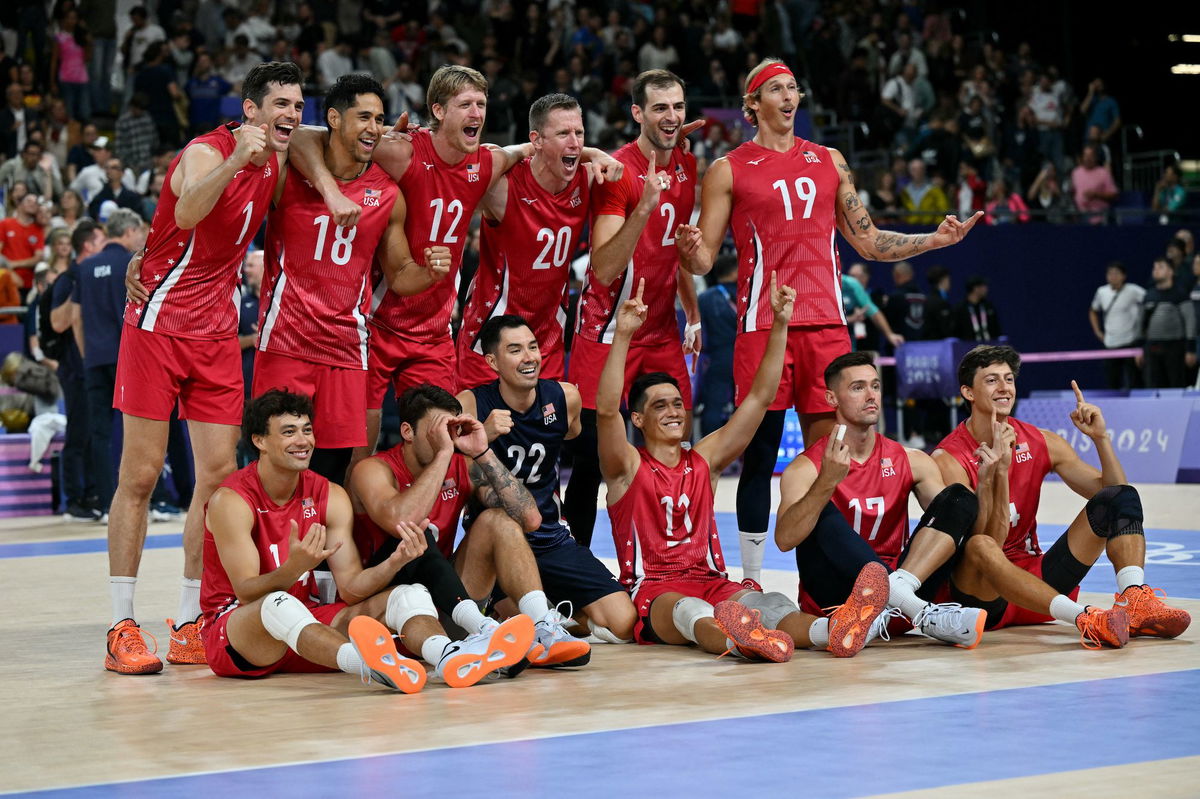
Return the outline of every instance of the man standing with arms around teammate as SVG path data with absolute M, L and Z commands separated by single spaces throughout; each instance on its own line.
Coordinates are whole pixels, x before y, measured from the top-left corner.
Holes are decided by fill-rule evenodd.
M 631 421 L 644 435 L 644 448 L 629 444 L 619 407 L 630 340 L 647 315 L 640 280 L 636 295 L 619 306 L 616 331 L 597 394 L 599 456 L 608 491 L 607 501 L 623 584 L 631 591 L 638 618 L 634 636 L 639 643 L 696 644 L 715 655 L 737 649 L 741 654 L 779 662 L 790 659 L 795 646 L 812 646 L 822 639 L 835 656 L 850 657 L 860 651 L 876 618 L 884 610 L 888 592 L 886 569 L 873 561 L 863 567 L 845 604 L 827 620 L 804 613 L 782 593 L 752 591 L 727 579 L 714 513 L 715 484 L 722 470 L 743 452 L 775 393 L 782 369 L 795 293 L 789 287 L 778 287 L 772 273 L 770 301 L 774 317 L 771 338 L 748 395 L 726 424 L 687 450 L 682 446 L 685 422 L 682 397 L 671 376 L 661 372 L 638 375 L 629 393 Z
M 450 280 L 444 280 L 417 296 L 404 297 L 388 292 L 378 271 L 372 304 L 368 386 L 368 446 L 355 450 L 352 465 L 373 451 L 377 441 L 383 400 L 390 384 L 398 397 L 406 388 L 424 383 L 453 388 L 455 347 L 449 331 L 470 219 L 484 195 L 502 174 L 532 152 L 529 144 L 500 149 L 481 149 L 482 129 L 486 115 L 488 81 L 477 71 L 466 66 L 445 65 L 434 73 L 427 91 L 427 101 L 431 114 L 430 127 L 397 137 L 384 137 L 374 155 L 375 161 L 397 182 L 408 206 L 405 224 L 406 239 L 415 253 L 439 245 L 450 248 Z M 363 208 L 346 197 L 324 163 L 318 141 L 326 134 L 302 129 L 298 137 L 295 158 L 297 168 L 307 176 L 326 202 L 334 222 L 348 230 L 356 224 Z M 585 161 L 594 158 L 617 165 L 601 151 L 588 149 L 581 153 Z
M 480 330 L 489 319 L 506 314 L 517 314 L 527 321 L 538 342 L 544 376 L 559 381 L 566 375 L 563 345 L 567 311 L 570 262 L 577 249 L 590 212 L 591 172 L 579 163 L 584 144 L 583 120 L 578 101 L 566 94 L 548 94 L 536 100 L 529 110 L 530 139 L 535 153 L 500 177 L 482 199 L 481 262 L 468 295 L 457 345 L 457 385 L 461 391 L 493 381 L 496 373 L 489 367 L 480 340 Z
M 436 606 L 472 636 L 493 636 L 497 622 L 483 617 L 475 601 L 489 597 L 496 583 L 517 602 L 520 613 L 504 623 L 532 626 L 528 648 L 530 665 L 584 665 L 590 655 L 590 645 L 565 633 L 560 614 L 548 604 L 525 533 L 537 530 L 542 521 L 537 504 L 526 487 L 511 474 L 489 446 L 482 422 L 463 414 L 459 400 L 440 387 L 423 385 L 407 389 L 398 400 L 402 442 L 390 449 L 367 458 L 353 468 L 351 482 L 356 508 L 356 542 L 369 563 L 391 550 L 398 522 L 425 519 L 428 538 L 446 560 L 452 560 L 461 582 L 443 574 L 430 589 Z M 456 551 L 453 547 L 461 513 L 471 498 L 482 507 Z
M 563 442 L 579 434 L 581 403 L 578 391 L 573 384 L 540 378 L 543 356 L 536 335 L 522 317 L 509 314 L 490 318 L 478 335 L 487 363 L 499 379 L 458 394 L 464 412 L 482 420 L 493 452 L 517 479 L 522 480 L 537 503 L 542 525 L 526 534 L 545 592 L 554 601 L 570 601 L 576 620 L 585 617 L 588 629 L 600 639 L 614 644 L 631 641 L 636 614 L 627 592 L 589 549 L 578 544 L 560 517 L 558 461 Z
M 963 485 L 945 486 L 937 466 L 926 453 L 904 447 L 873 430 L 880 417 L 882 394 L 879 375 L 870 353 L 856 352 L 837 357 L 824 371 L 827 401 L 836 413 L 837 432 L 815 443 L 784 470 L 774 541 L 783 552 L 795 549 L 801 589 L 801 608 L 819 616 L 824 608 L 840 605 L 850 593 L 852 581 L 867 562 L 878 561 L 890 570 L 888 607 L 894 611 L 880 615 L 875 630 L 883 630 L 889 619 L 900 613 L 925 635 L 969 649 L 979 644 L 987 617 L 985 610 L 932 602 L 947 580 L 955 553 L 973 529 L 978 509 L 977 498 Z M 925 513 L 911 538 L 908 534 L 908 497 L 914 492 Z
M 754 138 L 713 163 L 705 175 L 698 226 L 684 225 L 679 232 L 681 259 L 686 270 L 702 276 L 710 270 L 728 228 L 732 228 L 739 261 L 738 311 L 742 321 L 735 344 L 735 405 L 746 394 L 767 343 L 771 315 L 766 294 L 766 276 L 776 270 L 781 282 L 800 289 L 790 325 L 784 377 L 764 422 L 747 449 L 739 482 L 737 502 L 743 569 L 748 578 L 759 578 L 770 503 L 770 485 L 787 407 L 796 407 L 806 444 L 831 433 L 834 415 L 825 402 L 825 387 L 818 378 L 828 362 L 851 349 L 841 298 L 840 269 L 834 234 L 839 230 L 863 258 L 874 261 L 897 261 L 959 242 L 982 215 L 982 211 L 963 223 L 948 215 L 933 234 L 902 234 L 878 230 L 860 200 L 848 164 L 838 151 L 796 137 L 794 120 L 803 96 L 790 69 L 779 59 L 765 59 L 747 75 L 742 113 L 757 130 Z
M 948 484 L 959 483 L 976 490 L 979 500 L 979 521 L 951 578 L 951 597 L 963 604 L 988 610 L 988 629 L 1058 620 L 1078 627 L 1085 648 L 1123 647 L 1130 636 L 1149 635 L 1174 638 L 1190 626 L 1190 614 L 1166 605 L 1144 581 L 1145 542 L 1141 496 L 1127 481 L 1098 407 L 1086 402 L 1079 387 L 1072 381 L 1078 404 L 1069 416 L 1076 428 L 1094 442 L 1102 470 L 1087 464 L 1061 436 L 1012 417 L 1020 357 L 1010 346 L 982 346 L 971 350 L 959 365 L 960 390 L 970 407 L 970 416 L 940 443 L 933 456 Z M 1074 492 L 1087 499 L 1086 507 L 1045 554 L 1038 543 L 1036 519 L 1044 478 L 1053 470 Z M 1102 553 L 1106 554 L 1116 572 L 1118 594 L 1111 610 L 1076 603 L 1079 584 Z M 995 462 L 995 472 L 989 489 L 984 468 Z
M 368 344 L 372 263 L 380 263 L 387 291 L 410 295 L 427 289 L 449 272 L 449 250 L 441 245 L 427 250 L 424 269 L 412 259 L 404 233 L 405 203 L 394 181 L 371 159 L 384 131 L 383 88 L 371 77 L 356 73 L 340 77 L 325 96 L 326 122 L 331 132 L 324 151 L 324 162 L 345 195 L 359 204 L 362 212 L 355 226 L 347 228 L 332 223 L 322 197 L 294 168 L 280 176 L 267 226 L 266 265 L 259 320 L 253 395 L 260 395 L 270 388 L 283 388 L 313 396 L 317 445 L 311 464 L 315 472 L 339 484 L 344 481 L 352 447 L 365 447 Z
M 616 310 L 631 297 L 639 281 L 645 281 L 648 315 L 630 347 L 626 365 L 625 392 L 638 374 L 661 371 L 670 374 L 680 387 L 690 431 L 692 393 L 684 353 L 699 353 L 700 316 L 698 302 L 690 276 L 681 273 L 675 235 L 678 224 L 690 220 L 695 202 L 696 160 L 679 145 L 690 128 L 684 125 L 686 110 L 684 81 L 668 70 L 650 70 L 639 74 L 632 84 L 632 115 L 641 128 L 639 137 L 614 153 L 626 167 L 622 178 L 599 186 L 594 190 L 591 259 L 580 295 L 569 380 L 578 387 L 583 401 L 582 432 L 572 447 L 574 458 L 564 512 L 575 537 L 585 546 L 590 545 L 601 478 L 597 457 L 595 408 L 598 382 L 614 337 Z M 678 294 L 687 316 L 685 340 L 681 349 L 675 305 Z
M 195 468 L 195 489 L 184 528 L 184 576 L 179 609 L 167 658 L 171 663 L 205 663 L 200 627 L 200 585 L 204 502 L 234 468 L 243 396 L 236 290 L 240 264 L 266 213 L 292 132 L 299 124 L 304 102 L 300 89 L 302 77 L 296 64 L 272 62 L 254 67 L 242 85 L 244 123 L 223 126 L 190 142 L 172 163 L 151 225 L 143 259 L 131 261 L 126 283 L 130 294 L 117 369 L 114 405 L 124 414 L 124 449 L 109 521 L 109 566 L 113 619 L 105 667 L 125 674 L 161 670 L 161 661 L 147 650 L 134 616 L 133 595 L 146 532 L 149 499 L 162 467 L 171 412 L 178 400 L 181 418 L 188 420 Z

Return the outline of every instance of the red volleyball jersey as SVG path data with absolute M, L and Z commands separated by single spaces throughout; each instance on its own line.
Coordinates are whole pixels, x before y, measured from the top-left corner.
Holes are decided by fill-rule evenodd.
M 679 464 L 669 467 L 650 456 L 645 449 L 639 447 L 640 465 L 630 486 L 621 499 L 608 507 L 617 556 L 620 563 L 620 581 L 630 592 L 636 592 L 643 582 L 724 578 L 726 571 L 714 514 L 714 502 L 708 462 L 692 449 L 683 449 Z
M 586 172 L 581 168 L 565 189 L 557 194 L 546 191 L 534 177 L 529 158 L 507 172 L 508 194 L 502 223 L 490 222 L 484 217 L 481 230 L 480 265 L 471 285 L 459 335 L 460 347 L 483 355 L 478 339 L 481 326 L 491 317 L 504 314 L 519 314 L 529 323 L 543 354 L 562 348 L 569 292 L 569 263 L 578 246 L 591 207 Z
M 1047 445 L 1040 429 L 1013 417 L 1007 419 L 1016 432 L 1016 441 L 1011 464 L 1008 471 L 1010 530 L 1004 544 L 1004 551 L 1009 560 L 1042 554 L 1036 531 L 1036 521 L 1042 483 L 1052 469 Z M 966 470 L 973 490 L 978 484 L 978 465 L 974 452 L 980 446 L 963 421 L 937 447 L 946 451 Z
M 788 285 L 797 291 L 790 327 L 846 324 L 841 298 L 840 265 L 835 242 L 838 171 L 827 148 L 799 138 L 790 151 L 781 154 L 750 141 L 742 144 L 726 155 L 732 171 L 732 210 L 730 222 L 739 261 L 737 309 L 742 332 L 769 330 L 774 322 L 770 301 L 770 276 L 775 271 L 779 285 Z
M 239 318 L 239 271 L 247 249 L 260 228 L 274 192 L 279 168 L 277 156 L 274 152 L 262 167 L 247 163 L 232 179 L 208 215 L 191 230 L 182 230 L 175 223 L 175 211 L 178 200 L 169 185 L 186 147 L 170 164 L 151 224 L 139 278 L 151 295 L 144 304 L 126 303 L 124 323 L 171 336 L 198 339 L 218 339 L 236 336 Z M 200 143 L 213 147 L 227 160 L 237 145 L 233 132 L 239 124 L 232 123 L 193 139 L 189 146 Z
M 580 295 L 576 332 L 588 340 L 611 344 L 616 327 L 615 314 L 622 303 L 636 294 L 638 281 L 645 278 L 643 298 L 648 307 L 646 321 L 633 337 L 635 342 L 679 341 L 675 308 L 679 261 L 675 243 L 677 225 L 690 223 L 695 202 L 696 180 L 696 159 L 681 148 L 674 148 L 669 164 L 655 171 L 671 178 L 670 187 L 661 193 L 658 206 L 649 218 L 635 248 L 631 262 L 608 286 L 600 285 L 589 265 Z M 640 200 L 649 163 L 634 141 L 621 148 L 612 156 L 626 166 L 618 182 L 606 182 L 593 187 L 593 216 L 612 215 L 628 218 Z
M 448 558 L 452 555 L 459 519 L 471 492 L 471 486 L 466 457 L 456 452 L 453 456 L 441 489 L 433 507 L 427 515 L 440 551 Z M 365 566 L 384 542 L 395 537 L 380 527 L 365 513 L 355 514 L 354 539 L 360 555 Z M 387 464 L 396 479 L 398 490 L 403 491 L 411 486 L 415 479 L 403 459 L 404 444 L 400 443 L 390 449 L 371 456 Z
M 861 464 L 852 459 L 848 474 L 839 484 L 831 500 L 858 534 L 868 542 L 889 568 L 894 570 L 908 538 L 908 498 L 914 483 L 911 468 L 905 447 L 875 432 L 875 444 L 869 457 Z M 802 452 L 820 471 L 824 451 L 828 437 L 824 437 Z
M 290 169 L 279 203 L 271 210 L 268 221 L 257 349 L 312 362 L 366 370 L 368 347 L 367 317 L 370 311 L 370 276 L 376 248 L 387 228 L 399 189 L 382 168 L 371 163 L 363 175 L 340 184 L 343 195 L 363 207 L 357 226 L 346 229 L 334 224 L 321 196 L 301 173 Z
M 451 251 L 451 270 L 448 276 L 427 290 L 416 295 L 403 297 L 389 291 L 380 269 L 376 268 L 374 275 L 375 286 L 371 324 L 379 328 L 415 340 L 444 339 L 449 336 L 450 323 L 458 288 L 460 269 L 471 217 L 490 184 L 493 171 L 493 157 L 490 150 L 483 147 L 454 165 L 446 163 L 436 153 L 430 131 L 423 129 L 412 134 L 412 154 L 410 164 L 398 183 L 407 203 L 405 231 L 412 254 L 419 263 L 424 263 L 424 248 L 435 245 L 446 245 Z
M 266 574 L 280 567 L 288 559 L 292 520 L 298 524 L 300 538 L 306 536 L 310 525 L 326 521 L 329 481 L 312 470 L 301 471 L 296 491 L 284 505 L 276 505 L 262 485 L 256 462 L 232 473 L 220 486 L 234 490 L 254 512 L 252 536 L 260 558 L 259 574 Z M 203 569 L 201 591 L 201 607 L 207 624 L 239 603 L 221 560 L 214 538 L 206 523 L 203 546 Z M 289 593 L 311 606 L 317 602 L 315 581 L 311 579 L 311 572 L 306 572 L 288 589 Z

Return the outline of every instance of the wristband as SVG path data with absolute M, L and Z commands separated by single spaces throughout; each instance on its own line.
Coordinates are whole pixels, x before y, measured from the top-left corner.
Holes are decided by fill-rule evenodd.
M 479 458 L 480 458 L 487 454 L 491 451 L 489 447 L 482 452 L 475 456 L 472 456 L 472 460 L 477 462 Z

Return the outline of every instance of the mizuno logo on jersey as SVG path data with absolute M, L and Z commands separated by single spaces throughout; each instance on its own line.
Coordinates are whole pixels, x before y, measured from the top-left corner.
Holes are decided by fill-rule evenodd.
M 468 164 L 466 168 L 467 176 L 468 183 L 478 182 L 480 177 L 480 168 L 478 163 L 473 164 Z
M 817 154 L 811 151 L 803 151 L 803 155 L 806 162 L 811 163 L 821 163 L 821 162 Z
M 528 205 L 531 205 L 537 202 L 537 198 L 528 198 L 522 197 L 521 200 Z
M 427 170 L 434 168 L 434 164 L 427 162 L 422 162 Z
M 754 160 L 748 160 L 746 164 L 757 166 L 765 160 L 765 156 Z
M 363 207 L 379 207 L 381 195 L 382 191 L 370 188 L 365 188 L 362 203 Z
M 557 420 L 557 416 L 555 407 L 553 403 L 549 403 L 544 406 L 543 411 L 543 419 L 544 425 L 549 425 Z

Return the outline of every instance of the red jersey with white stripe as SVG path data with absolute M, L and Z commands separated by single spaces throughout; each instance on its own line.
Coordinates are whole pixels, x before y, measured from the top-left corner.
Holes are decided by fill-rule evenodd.
M 798 138 L 790 151 L 782 153 L 763 147 L 749 140 L 727 154 L 732 176 L 731 226 L 739 260 L 737 309 L 742 333 L 770 329 L 774 320 L 770 300 L 770 275 L 776 271 L 778 284 L 790 286 L 797 292 L 790 327 L 837 325 L 847 324 L 842 307 L 840 262 L 835 243 L 837 190 L 840 182 L 837 169 L 826 147 Z
M 658 206 L 651 214 L 636 245 L 631 262 L 608 286 L 600 285 L 589 265 L 580 295 L 576 333 L 592 341 L 611 343 L 616 330 L 616 311 L 622 303 L 636 294 L 638 281 L 645 278 L 643 298 L 648 308 L 645 322 L 632 338 L 634 342 L 680 341 L 675 310 L 679 261 L 675 243 L 677 225 L 690 223 L 695 201 L 696 179 L 696 159 L 679 147 L 671 150 L 671 160 L 667 165 L 656 169 L 656 174 L 670 176 L 670 187 L 660 193 Z M 593 187 L 593 216 L 614 215 L 628 219 L 640 201 L 649 162 L 634 141 L 621 148 L 612 156 L 626 166 L 618 182 L 604 182 Z
M 360 177 L 339 184 L 343 195 L 363 208 L 357 225 L 346 230 L 333 222 L 321 196 L 297 170 L 289 170 L 279 203 L 271 211 L 268 221 L 257 349 L 311 362 L 366 370 L 368 349 L 367 319 L 370 308 L 370 274 L 377 246 L 387 228 L 398 192 L 396 185 L 382 168 L 372 163 Z
M 482 147 L 456 164 L 448 164 L 436 154 L 431 131 L 423 129 L 412 133 L 412 156 L 408 167 L 398 183 L 407 203 L 405 231 L 412 254 L 419 263 L 424 263 L 424 248 L 435 245 L 448 246 L 451 254 L 451 268 L 448 276 L 427 290 L 412 296 L 403 297 L 389 291 L 380 269 L 374 272 L 375 290 L 371 323 L 375 326 L 410 339 L 447 339 L 458 288 L 460 270 L 471 218 L 490 184 L 493 171 L 493 157 L 490 150 Z
M 280 164 L 274 152 L 262 167 L 248 162 L 226 186 L 210 213 L 190 230 L 179 229 L 174 219 L 178 199 L 169 186 L 186 148 L 170 164 L 149 231 L 139 279 L 151 295 L 145 304 L 126 303 L 124 323 L 175 337 L 211 340 L 236 336 L 239 318 L 238 274 L 248 246 L 257 233 L 268 210 L 275 188 Z M 206 143 L 228 159 L 236 147 L 235 131 L 239 124 L 231 123 L 194 139 L 188 146 Z
M 708 462 L 692 449 L 683 449 L 679 463 L 674 467 L 669 467 L 650 456 L 644 448 L 638 448 L 641 463 L 625 495 L 608 507 L 617 556 L 620 563 L 620 582 L 634 594 L 643 582 L 726 578 L 726 572 L 714 514 L 714 502 Z
M 542 187 L 534 177 L 530 159 L 526 159 L 506 173 L 508 193 L 502 222 L 498 223 L 483 219 L 481 230 L 480 265 L 469 291 L 460 336 L 461 347 L 469 348 L 482 355 L 478 338 L 481 327 L 490 317 L 506 314 L 519 314 L 529 323 L 544 356 L 549 351 L 562 348 L 568 299 L 569 263 L 578 246 L 591 207 L 586 171 L 580 168 L 566 188 L 555 194 Z
M 459 519 L 471 492 L 467 460 L 462 454 L 454 452 L 437 498 L 427 516 L 439 549 L 448 558 L 452 555 Z M 355 542 L 365 567 L 380 546 L 395 536 L 383 530 L 366 513 L 356 513 L 354 528 Z M 394 475 L 398 490 L 402 492 L 411 487 L 415 479 L 405 463 L 403 456 L 404 443 L 371 456 L 387 465 Z
M 831 500 L 857 533 L 866 540 L 889 568 L 894 570 L 908 538 L 908 498 L 914 484 L 910 463 L 904 446 L 875 432 L 875 442 L 870 456 L 861 463 L 851 459 L 849 472 L 833 493 Z M 828 437 L 824 437 L 805 449 L 803 453 L 819 471 Z
M 1047 444 L 1040 429 L 1013 417 L 1007 417 L 1016 434 L 1016 442 L 1008 472 L 1010 511 L 1010 529 L 1003 548 L 1009 559 L 1027 559 L 1029 555 L 1038 555 L 1042 552 L 1037 538 L 1036 519 L 1043 481 L 1052 470 Z M 968 473 L 971 488 L 976 489 L 978 482 L 978 464 L 974 452 L 980 445 L 963 422 L 937 446 L 951 455 Z
M 246 503 L 254 514 L 254 524 L 251 534 L 260 559 L 259 575 L 274 571 L 287 561 L 290 549 L 291 522 L 295 521 L 299 528 L 299 537 L 304 538 L 312 524 L 326 522 L 329 481 L 310 469 L 300 472 L 297 489 L 286 503 L 278 505 L 270 498 L 262 484 L 258 470 L 258 462 L 254 462 L 228 476 L 219 487 L 235 491 Z M 200 603 L 206 623 L 211 625 L 215 619 L 238 604 L 238 599 L 221 561 L 214 537 L 206 523 L 203 546 L 203 568 Z M 286 591 L 310 606 L 316 603 L 316 584 L 308 571 Z

